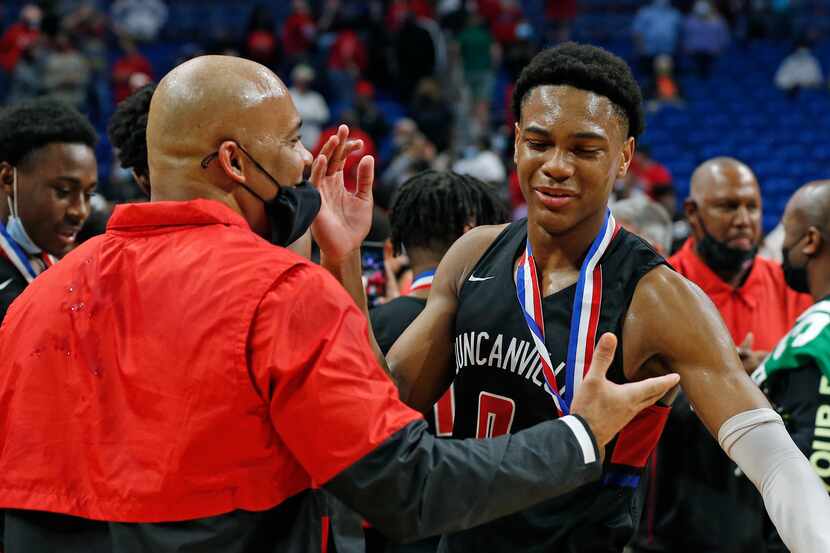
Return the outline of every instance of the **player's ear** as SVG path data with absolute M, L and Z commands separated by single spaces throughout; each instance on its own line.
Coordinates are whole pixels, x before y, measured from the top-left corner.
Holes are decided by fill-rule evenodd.
M 14 169 L 10 163 L 4 161 L 0 163 L 0 185 L 7 196 L 11 197 L 13 193 Z
M 700 225 L 699 218 L 700 207 L 697 201 L 690 196 L 684 200 L 684 211 L 687 219 L 696 237 L 698 237 L 701 233 L 699 226 Z
M 820 231 L 814 226 L 810 226 L 807 232 L 807 239 L 804 247 L 802 251 L 806 256 L 813 257 L 819 253 L 824 244 L 824 237 Z
M 622 178 L 626 176 L 628 169 L 633 158 L 636 146 L 634 137 L 628 137 L 623 145 L 620 158 L 620 164 L 618 170 L 617 177 Z
M 514 147 L 513 158 L 514 164 L 518 164 L 517 158 L 517 154 L 519 147 L 519 143 L 520 129 L 517 121 L 514 125 Z

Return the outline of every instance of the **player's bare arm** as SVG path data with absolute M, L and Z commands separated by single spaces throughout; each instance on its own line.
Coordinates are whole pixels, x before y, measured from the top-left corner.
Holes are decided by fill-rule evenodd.
M 627 378 L 637 380 L 656 373 L 672 371 L 680 374 L 680 383 L 696 413 L 724 450 L 738 465 L 761 493 L 768 513 L 788 549 L 795 553 L 814 553 L 830 551 L 830 535 L 826 531 L 826 522 L 830 517 L 830 502 L 821 482 L 805 458 L 792 441 L 781 420 L 745 372 L 727 330 L 714 306 L 697 287 L 665 266 L 654 270 L 640 281 L 624 323 L 623 334 L 626 345 L 624 365 Z
M 452 357 L 453 331 L 458 302 L 458 294 L 463 284 L 482 255 L 503 229 L 504 225 L 478 227 L 468 232 L 453 244 L 437 268 L 427 304 L 424 310 L 393 345 L 386 358 L 390 371 L 398 386 L 402 401 L 423 412 L 431 408 L 452 381 L 454 369 Z
M 641 280 L 635 293 L 623 326 L 625 376 L 630 380 L 639 380 L 651 376 L 673 372 L 680 375 L 682 387 L 703 422 L 715 438 L 722 423 L 740 412 L 769 406 L 767 401 L 744 371 L 730 336 L 718 312 L 707 296 L 694 284 L 664 265 L 653 270 Z

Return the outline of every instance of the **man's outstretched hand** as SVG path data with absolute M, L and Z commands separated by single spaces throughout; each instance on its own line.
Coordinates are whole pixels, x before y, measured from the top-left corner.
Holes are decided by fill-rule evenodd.
M 371 226 L 373 205 L 372 190 L 374 175 L 374 159 L 367 154 L 360 161 L 357 168 L 357 184 L 355 192 L 351 192 L 346 189 L 344 181 L 344 169 L 346 158 L 352 153 L 362 148 L 362 140 L 348 140 L 349 128 L 345 125 L 340 125 L 337 133 L 329 138 L 312 164 L 310 181 L 321 193 L 321 208 L 311 227 L 312 233 L 321 250 L 329 260 L 337 261 L 359 248 L 368 233 Z
M 616 434 L 642 410 L 652 405 L 679 383 L 680 377 L 676 373 L 621 385 L 613 383 L 606 378 L 607 371 L 613 361 L 617 340 L 613 334 L 607 333 L 602 335 L 595 349 L 590 367 L 580 387 L 576 390 L 571 406 L 570 412 L 581 416 L 586 420 L 600 448 L 610 442 Z

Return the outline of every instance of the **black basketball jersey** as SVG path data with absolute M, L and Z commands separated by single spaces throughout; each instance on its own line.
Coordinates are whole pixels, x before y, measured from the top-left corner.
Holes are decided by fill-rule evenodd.
M 457 373 L 454 383 L 456 405 L 453 438 L 488 437 L 518 431 L 558 416 L 551 396 L 545 391 L 541 364 L 516 295 L 515 262 L 523 254 L 527 235 L 526 219 L 509 225 L 483 255 L 460 290 L 454 344 Z M 536 552 L 621 552 L 638 524 L 643 495 L 638 492 L 642 469 L 659 436 L 669 409 L 655 406 L 642 413 L 607 446 L 603 479 L 565 496 L 543 503 L 529 510 L 444 538 L 441 551 Z M 620 228 L 600 261 L 602 272 L 601 304 L 596 338 L 606 331 L 618 336 L 618 347 L 607 377 L 617 383 L 625 382 L 622 363 L 622 324 L 638 282 L 649 270 L 665 263 L 643 240 Z M 542 299 L 546 343 L 555 370 L 565 365 L 576 284 Z M 565 370 L 557 371 L 559 390 L 565 385 Z

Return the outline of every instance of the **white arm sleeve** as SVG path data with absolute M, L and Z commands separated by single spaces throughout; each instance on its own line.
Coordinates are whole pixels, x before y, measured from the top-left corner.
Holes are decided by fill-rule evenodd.
M 768 513 L 788 549 L 793 553 L 830 553 L 830 499 L 822 483 L 787 432 L 779 415 L 769 408 L 761 408 L 740 413 L 727 420 L 719 429 L 718 440 L 725 452 L 733 459 L 761 493 Z

